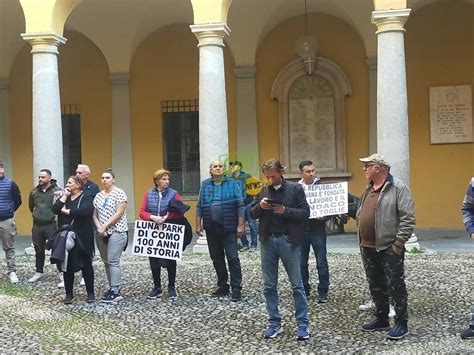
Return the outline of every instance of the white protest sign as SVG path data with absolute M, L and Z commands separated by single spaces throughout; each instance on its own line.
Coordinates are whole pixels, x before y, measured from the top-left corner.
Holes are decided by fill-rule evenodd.
M 183 244 L 184 240 L 185 226 L 171 223 L 163 223 L 161 226 L 154 222 L 148 221 L 136 220 L 133 239 L 133 255 L 152 257 L 156 257 L 173 260 L 181 260 Z
M 348 213 L 348 182 L 339 182 L 337 183 L 331 183 L 307 185 L 303 184 L 303 186 L 310 209 L 310 218 L 317 218 L 321 217 Z

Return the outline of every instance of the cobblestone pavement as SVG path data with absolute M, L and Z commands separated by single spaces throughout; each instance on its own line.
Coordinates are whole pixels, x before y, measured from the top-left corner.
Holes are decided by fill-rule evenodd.
M 2 335 L 0 353 L 23 352 L 141 352 L 192 352 L 205 353 L 228 352 L 236 353 L 251 352 L 297 352 L 314 353 L 340 352 L 425 353 L 440 352 L 463 353 L 474 352 L 474 341 L 460 339 L 460 332 L 466 327 L 473 294 L 473 278 L 474 260 L 471 253 L 424 255 L 408 255 L 406 262 L 410 317 L 410 336 L 398 342 L 386 340 L 384 332 L 362 333 L 359 326 L 371 318 L 371 313 L 359 311 L 358 306 L 369 296 L 359 255 L 329 254 L 331 274 L 330 302 L 322 305 L 310 300 L 311 338 L 305 342 L 296 341 L 292 299 L 285 271 L 280 269 L 280 302 L 285 333 L 276 339 L 266 340 L 262 338 L 262 331 L 266 325 L 266 312 L 262 289 L 259 254 L 242 252 L 243 280 L 243 301 L 235 304 L 228 299 L 213 299 L 207 295 L 215 289 L 216 278 L 208 255 L 187 255 L 178 266 L 177 287 L 179 298 L 174 302 L 168 301 L 165 290 L 163 299 L 154 301 L 145 299 L 152 285 L 147 259 L 126 255 L 123 260 L 124 271 L 123 300 L 114 304 L 85 304 L 85 288 L 79 286 L 77 277 L 75 289 L 76 301 L 70 306 L 62 305 L 64 291 L 56 288 L 58 278 L 52 267 L 47 265 L 45 278 L 34 285 L 27 284 L 25 280 L 34 274 L 34 256 L 18 256 L 20 284 L 11 285 L 6 275 L 0 276 L 0 331 Z M 103 266 L 97 258 L 95 265 L 97 297 L 105 290 Z M 0 267 L 5 268 L 5 262 L 1 261 Z

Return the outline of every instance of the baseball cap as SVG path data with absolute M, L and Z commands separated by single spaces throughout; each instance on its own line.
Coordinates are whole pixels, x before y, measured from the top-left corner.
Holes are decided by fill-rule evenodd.
M 386 162 L 386 161 L 383 155 L 378 153 L 376 153 L 364 158 L 360 158 L 359 160 L 364 163 L 372 163 L 370 162 L 377 164 L 381 166 L 390 167 L 390 164 Z

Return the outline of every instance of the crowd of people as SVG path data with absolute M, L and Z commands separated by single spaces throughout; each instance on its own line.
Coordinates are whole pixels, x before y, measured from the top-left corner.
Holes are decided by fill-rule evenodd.
M 266 182 L 254 196 L 247 193 L 246 182 L 250 175 L 244 172 L 242 162 L 230 162 L 228 171 L 221 161 L 212 161 L 209 166 L 210 177 L 202 181 L 196 208 L 195 232 L 206 237 L 210 255 L 217 277 L 217 289 L 211 293 L 212 298 L 230 296 L 233 303 L 242 299 L 242 272 L 238 249 L 238 239 L 242 244 L 242 250 L 256 251 L 259 240 L 264 294 L 268 316 L 268 324 L 262 335 L 268 339 L 274 338 L 283 332 L 282 317 L 279 310 L 278 269 L 281 260 L 291 285 L 295 309 L 297 340 L 307 340 L 310 336 L 308 309 L 308 301 L 312 295 L 309 268 L 310 249 L 314 251 L 318 278 L 317 303 L 329 302 L 330 277 L 326 246 L 326 217 L 311 218 L 306 190 L 322 183 L 317 177 L 314 163 L 308 160 L 300 162 L 301 179 L 296 183 L 284 178 L 285 168 L 279 160 L 269 159 L 260 167 Z M 94 271 L 93 262 L 96 244 L 105 269 L 108 285 L 100 300 L 104 302 L 115 302 L 122 299 L 121 291 L 122 271 L 119 261 L 128 244 L 127 194 L 115 184 L 115 173 L 109 168 L 101 174 L 102 189 L 89 179 L 91 173 L 88 165 L 78 164 L 75 175 L 68 177 L 64 190 L 60 188 L 48 168 L 38 172 L 38 185 L 30 192 L 28 204 L 33 218 L 32 237 L 35 253 L 35 273 L 27 282 L 36 283 L 44 276 L 45 248 L 51 249 L 51 262 L 56 264 L 60 277 L 59 287 L 65 287 L 64 304 L 71 304 L 74 300 L 74 277 L 81 270 L 89 304 L 95 302 Z M 405 283 L 404 266 L 405 243 L 411 236 L 415 226 L 414 206 L 410 190 L 405 183 L 390 174 L 390 165 L 381 154 L 375 154 L 360 159 L 368 184 L 357 209 L 357 232 L 362 260 L 374 309 L 374 319 L 360 327 L 365 332 L 387 330 L 387 339 L 398 340 L 409 334 L 408 319 L 408 295 Z M 178 192 L 170 187 L 171 172 L 160 168 L 152 176 L 153 186 L 144 193 L 139 213 L 140 219 L 161 225 L 166 222 L 184 225 L 187 242 L 192 238 L 191 226 L 184 215 L 190 206 L 184 205 Z M 14 214 L 22 202 L 20 190 L 13 180 L 5 176 L 4 166 L 0 162 L 0 235 L 5 253 L 10 283 L 19 283 L 16 272 L 14 238 L 16 230 Z M 168 278 L 167 295 L 172 300 L 177 298 L 176 284 L 177 260 L 154 257 L 148 257 L 154 286 L 146 298 L 153 299 L 162 297 L 161 268 L 167 269 Z M 469 184 L 462 208 L 463 221 L 470 237 L 474 241 L 474 176 Z M 465 339 L 474 339 L 474 305 L 471 322 L 461 336 Z M 394 310 L 394 326 L 390 325 L 389 311 L 392 303 Z M 249 225 L 250 242 L 245 235 L 245 222 Z

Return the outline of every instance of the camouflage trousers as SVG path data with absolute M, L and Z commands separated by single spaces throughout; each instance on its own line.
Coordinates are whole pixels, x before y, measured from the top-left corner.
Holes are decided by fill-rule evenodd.
M 374 248 L 361 247 L 361 254 L 372 299 L 376 307 L 375 312 L 376 317 L 384 320 L 388 320 L 389 308 L 389 299 L 392 300 L 396 313 L 395 319 L 395 323 L 400 324 L 406 324 L 408 320 L 407 304 L 408 298 L 405 281 L 404 268 L 404 248 L 401 255 L 397 255 L 391 247 L 384 250 L 378 251 Z

